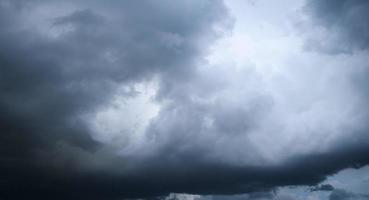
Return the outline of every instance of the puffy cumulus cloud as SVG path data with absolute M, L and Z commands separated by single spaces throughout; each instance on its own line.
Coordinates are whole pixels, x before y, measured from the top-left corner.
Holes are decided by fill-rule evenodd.
M 306 6 L 306 10 L 314 19 L 314 23 L 324 28 L 314 33 L 323 37 L 312 38 L 306 46 L 311 49 L 318 49 L 330 53 L 347 53 L 359 50 L 367 49 L 369 44 L 369 24 L 367 20 L 368 16 L 369 3 L 364 0 L 342 0 L 338 1 L 330 0 L 325 0 L 321 1 L 317 0 L 309 0 Z
M 3 173 L 1 181 L 1 198 L 22 199 L 29 197 L 41 199 L 81 199 L 162 198 L 171 193 L 185 193 L 205 195 L 249 193 L 242 196 L 248 199 L 295 199 L 294 195 L 274 195 L 271 191 L 280 186 L 295 185 L 314 185 L 324 180 L 326 176 L 350 167 L 360 167 L 369 163 L 368 124 L 368 103 L 366 75 L 368 70 L 368 55 L 362 47 L 352 55 L 329 55 L 303 51 L 302 44 L 304 39 L 282 23 L 285 19 L 278 10 L 289 6 L 289 2 L 275 6 L 264 6 L 266 1 L 260 1 L 250 6 L 256 10 L 247 17 L 237 14 L 237 1 L 228 5 L 238 20 L 232 36 L 227 35 L 234 21 L 221 0 L 181 1 L 92 1 L 83 0 L 71 1 L 20 1 L 0 0 L 0 43 L 0 81 L 1 169 Z M 166 198 L 195 199 L 199 196 L 170 196 Z M 249 19 L 264 19 L 260 29 L 259 21 Z M 276 8 L 278 12 L 269 12 L 272 7 Z M 217 39 L 225 35 L 225 41 Z M 210 198 L 229 198 L 221 196 Z

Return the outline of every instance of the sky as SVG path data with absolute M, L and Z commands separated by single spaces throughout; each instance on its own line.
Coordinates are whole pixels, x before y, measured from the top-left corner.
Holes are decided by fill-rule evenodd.
M 257 0 L 124 0 L 0 0 L 0 200 L 34 199 L 143 200 L 369 200 L 369 0 L 283 0 L 279 1 Z

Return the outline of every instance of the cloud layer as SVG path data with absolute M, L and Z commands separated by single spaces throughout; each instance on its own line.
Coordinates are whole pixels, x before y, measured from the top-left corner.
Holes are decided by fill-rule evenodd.
M 302 34 L 297 31 L 288 31 L 294 36 L 285 36 L 277 31 L 268 33 L 265 41 L 255 42 L 266 33 L 235 14 L 222 0 L 210 0 L 173 2 L 168 0 L 152 1 L 44 1 L 0 0 L 0 131 L 1 180 L 0 197 L 7 199 L 35 198 L 40 199 L 108 199 L 159 197 L 175 192 L 197 194 L 228 194 L 249 193 L 248 199 L 272 198 L 271 191 L 280 186 L 297 185 L 316 185 L 328 176 L 348 167 L 360 167 L 369 164 L 368 121 L 368 97 L 366 76 L 368 72 L 367 35 L 367 22 L 358 19 L 366 16 L 368 4 L 363 1 L 307 1 L 298 15 L 308 18 L 292 29 L 315 27 L 311 32 Z M 287 44 L 291 47 L 274 58 L 267 55 L 270 48 L 265 46 L 261 54 L 254 48 L 256 60 L 244 61 L 253 51 L 231 54 L 232 58 L 227 58 L 227 48 L 223 48 L 222 41 L 238 41 L 240 46 L 249 45 L 262 46 L 264 42 L 274 46 L 271 36 L 282 40 L 282 45 L 275 47 L 278 51 Z M 334 189 L 330 199 L 341 199 L 350 194 Z M 327 33 L 343 41 L 339 47 L 331 41 L 324 41 Z M 237 40 L 240 35 L 250 41 Z M 245 32 L 238 33 L 240 25 Z M 324 34 L 311 35 L 323 30 Z M 271 58 L 271 64 L 263 61 Z M 318 186 L 316 190 L 327 190 Z

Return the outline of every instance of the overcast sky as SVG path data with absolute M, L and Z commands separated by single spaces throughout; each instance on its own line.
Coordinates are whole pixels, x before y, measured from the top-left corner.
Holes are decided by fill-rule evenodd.
M 0 0 L 0 199 L 60 199 L 119 200 L 123 199 L 212 200 L 369 200 L 369 62 L 369 1 L 365 0 L 171 0 Z

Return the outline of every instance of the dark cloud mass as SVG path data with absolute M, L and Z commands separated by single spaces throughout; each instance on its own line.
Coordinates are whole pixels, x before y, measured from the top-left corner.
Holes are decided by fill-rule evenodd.
M 1 0 L 0 5 L 0 44 L 0 67 L 1 156 L 2 180 L 1 194 L 2 198 L 25 197 L 29 195 L 37 197 L 47 196 L 51 198 L 66 198 L 76 192 L 90 198 L 95 195 L 109 197 L 113 195 L 140 194 L 145 195 L 145 191 L 154 191 L 164 193 L 164 189 L 145 188 L 138 180 L 128 180 L 106 176 L 102 174 L 78 174 L 69 167 L 77 165 L 73 155 L 60 155 L 69 153 L 81 156 L 97 151 L 102 146 L 88 135 L 88 130 L 78 117 L 85 112 L 89 112 L 108 101 L 117 85 L 125 84 L 151 78 L 156 75 L 181 73 L 181 76 L 191 72 L 191 67 L 203 49 L 202 43 L 206 44 L 216 38 L 216 34 L 212 29 L 221 17 L 225 17 L 226 11 L 221 1 L 190 1 L 181 3 L 141 1 L 107 2 L 103 5 L 97 1 L 65 1 L 61 3 L 54 1 L 11 1 Z M 50 9 L 46 16 L 38 9 Z M 187 16 L 194 16 L 196 20 L 191 20 Z M 63 149 L 66 145 L 70 151 Z
M 357 168 L 369 164 L 368 125 L 364 123 L 368 118 L 366 77 L 356 71 L 352 73 L 360 81 L 348 81 L 355 90 L 355 95 L 361 94 L 350 112 L 357 111 L 359 126 L 347 119 L 343 125 L 331 129 L 317 125 L 298 131 L 319 133 L 325 131 L 330 142 L 327 148 L 302 148 L 300 143 L 282 135 L 296 132 L 296 128 L 281 120 L 285 115 L 285 110 L 269 90 L 261 89 L 265 83 L 256 70 L 236 71 L 212 68 L 206 58 L 213 44 L 231 30 L 234 21 L 222 0 L 157 1 L 145 0 L 114 1 L 82 0 L 51 1 L 39 0 L 24 1 L 0 0 L 0 199 L 99 199 L 160 198 L 172 193 L 211 194 L 231 194 L 248 193 L 245 199 L 267 199 L 275 197 L 272 192 L 276 187 L 292 185 L 316 185 L 330 175 L 350 167 Z M 139 139 L 135 140 L 133 130 L 117 132 L 128 135 L 123 142 L 113 137 L 111 144 L 96 136 L 100 132 L 91 127 L 90 117 L 111 107 L 115 98 L 122 98 L 129 108 L 119 115 L 121 122 L 117 126 L 129 120 L 132 108 L 128 102 L 141 94 L 135 87 L 146 82 L 157 83 L 155 94 L 151 99 L 161 109 L 148 123 Z M 368 5 L 367 1 L 320 1 L 310 0 L 306 5 L 313 21 L 339 34 L 348 49 L 365 50 L 368 46 L 368 20 L 358 20 L 367 18 Z M 333 190 L 330 199 L 350 199 L 353 194 L 334 189 L 331 185 L 320 185 L 312 190 Z M 294 143 L 292 150 L 282 144 L 286 141 Z M 333 91 L 332 96 L 322 100 L 337 102 Z M 343 131 L 348 133 L 336 138 L 332 136 Z M 315 116 L 326 123 L 326 115 Z M 317 134 L 315 141 L 326 139 Z M 115 127 L 106 127 L 106 134 Z M 277 197 L 281 199 L 292 199 L 292 197 Z
M 333 0 L 309 0 L 306 6 L 307 12 L 311 14 L 314 18 L 315 23 L 322 26 L 328 30 L 328 35 L 324 40 L 326 41 L 310 41 L 315 44 L 310 47 L 333 53 L 351 52 L 353 51 L 367 49 L 369 46 L 369 21 L 368 23 L 369 16 L 368 12 L 369 6 L 369 2 L 365 0 L 341 0 L 337 1 Z

